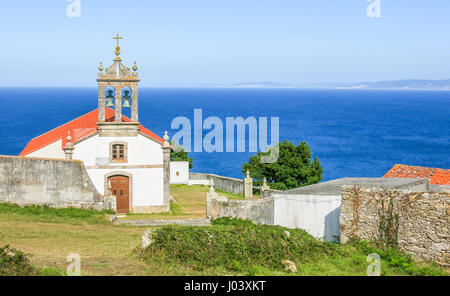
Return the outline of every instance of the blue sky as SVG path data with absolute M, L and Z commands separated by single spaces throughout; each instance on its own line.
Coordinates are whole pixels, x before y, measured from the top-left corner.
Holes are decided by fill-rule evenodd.
M 370 3 L 365 0 L 155 0 L 81 0 L 81 18 L 69 18 L 65 12 L 69 3 L 64 0 L 19 0 L 2 2 L 0 12 L 0 64 L 0 86 L 94 86 L 99 60 L 108 66 L 114 57 L 114 35 L 119 32 L 124 38 L 121 43 L 123 60 L 129 65 L 137 61 L 144 86 L 207 84 L 224 84 L 261 81 L 288 82 L 296 84 L 315 83 L 372 81 L 416 78 L 421 79 L 450 79 L 450 0 L 381 0 L 381 18 L 369 18 L 365 12 Z

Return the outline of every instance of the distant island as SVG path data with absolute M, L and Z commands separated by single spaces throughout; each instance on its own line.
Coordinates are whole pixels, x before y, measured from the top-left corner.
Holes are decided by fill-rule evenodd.
M 213 83 L 177 84 L 152 85 L 152 87 L 168 87 L 191 88 L 252 88 L 256 89 L 258 88 L 265 89 L 272 88 L 301 89 L 353 89 L 357 90 L 360 89 L 399 90 L 423 90 L 446 91 L 450 91 L 450 79 L 442 80 L 430 80 L 408 79 L 406 80 L 393 80 L 369 82 L 346 83 L 346 82 L 301 83 L 281 82 L 266 81 L 233 83 L 223 83 L 219 84 Z
M 417 80 L 412 79 L 408 80 L 386 81 L 368 82 L 352 84 L 344 84 L 336 86 L 337 89 L 386 89 L 409 90 L 446 90 L 446 91 L 450 90 L 450 79 L 444 80 Z
M 409 79 L 407 80 L 395 80 L 371 82 L 349 83 L 310 83 L 312 84 L 304 83 L 297 84 L 291 83 L 283 83 L 267 81 L 257 82 L 248 82 L 220 85 L 215 87 L 238 88 L 311 88 L 340 89 L 371 89 L 404 90 L 431 90 L 450 91 L 450 79 L 444 80 L 429 80 Z

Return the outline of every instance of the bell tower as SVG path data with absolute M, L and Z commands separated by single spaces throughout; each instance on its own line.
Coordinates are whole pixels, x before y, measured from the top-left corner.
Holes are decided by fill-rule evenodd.
M 119 41 L 123 38 L 118 35 L 114 38 L 117 42 L 115 53 L 116 57 L 113 61 L 113 64 L 105 70 L 101 61 L 97 80 L 98 84 L 98 129 L 100 137 L 125 136 L 137 136 L 139 124 L 138 113 L 138 84 L 140 80 L 137 72 L 138 68 L 135 61 L 132 68 L 133 72 L 131 73 L 130 69 L 123 64 L 120 55 L 120 48 Z M 123 108 L 131 108 L 131 122 L 126 122 L 122 120 L 122 112 Z M 106 118 L 105 107 L 114 109 L 115 118 Z

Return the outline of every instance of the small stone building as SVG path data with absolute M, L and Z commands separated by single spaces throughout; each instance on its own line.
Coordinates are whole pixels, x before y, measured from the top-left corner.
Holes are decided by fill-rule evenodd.
M 186 186 L 189 182 L 189 161 L 171 161 L 170 164 L 170 183 L 173 184 L 186 184 Z

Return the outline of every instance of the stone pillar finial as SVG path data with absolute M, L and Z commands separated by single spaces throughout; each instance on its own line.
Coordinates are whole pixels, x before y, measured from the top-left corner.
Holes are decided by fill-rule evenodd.
M 70 141 L 72 141 L 72 138 L 69 130 L 68 135 L 66 138 L 67 142 L 65 146 L 65 148 L 63 148 L 63 150 L 65 154 L 65 158 L 70 160 L 73 159 L 73 152 L 75 149 L 74 144 Z
M 133 73 L 131 73 L 135 76 L 139 75 L 138 74 L 137 72 L 138 68 L 136 61 L 135 60 L 133 67 L 132 66 Z
M 264 179 L 263 184 L 261 188 L 262 191 L 265 191 L 270 189 L 270 188 L 267 183 L 267 179 L 265 177 Z
M 210 192 L 215 192 L 214 186 L 214 182 L 213 179 L 210 179 L 209 184 L 210 188 Z
M 245 199 L 252 199 L 253 197 L 253 180 L 250 176 L 249 170 L 246 171 L 246 176 L 244 179 L 244 195 Z
M 169 132 L 165 131 L 165 134 L 163 138 L 164 140 L 164 147 L 169 147 L 170 145 L 170 143 L 168 142 L 170 138 L 169 139 L 168 133 Z
M 68 131 L 68 135 L 66 139 L 68 142 L 68 144 L 71 144 L 72 138 L 70 134 L 70 131 Z

